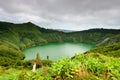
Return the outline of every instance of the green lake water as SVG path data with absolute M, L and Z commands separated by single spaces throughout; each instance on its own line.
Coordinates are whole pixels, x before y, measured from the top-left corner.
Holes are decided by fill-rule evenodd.
M 22 51 L 25 53 L 26 60 L 35 59 L 37 53 L 39 53 L 39 54 L 42 60 L 43 59 L 47 59 L 47 56 L 49 56 L 49 59 L 54 61 L 61 58 L 70 57 L 74 56 L 76 54 L 85 52 L 95 47 L 95 45 L 83 43 L 74 43 L 70 42 L 72 43 L 68 42 L 64 42 L 66 43 L 50 43 L 43 45 L 36 46 L 29 48 L 28 48 Z

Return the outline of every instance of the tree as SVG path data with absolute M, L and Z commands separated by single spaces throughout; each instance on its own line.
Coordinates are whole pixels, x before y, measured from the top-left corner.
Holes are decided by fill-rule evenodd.
M 32 71 L 35 72 L 36 70 L 36 68 L 38 68 L 42 66 L 42 62 L 40 58 L 39 53 L 37 53 L 36 56 L 36 58 L 33 62 L 33 67 Z

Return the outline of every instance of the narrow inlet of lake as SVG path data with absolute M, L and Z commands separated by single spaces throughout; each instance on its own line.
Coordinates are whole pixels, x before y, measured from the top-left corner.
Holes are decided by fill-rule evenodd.
M 39 53 L 41 59 L 47 59 L 47 56 L 49 56 L 49 59 L 54 61 L 61 58 L 71 57 L 75 55 L 75 54 L 82 53 L 83 53 L 95 47 L 95 45 L 83 43 L 78 43 L 66 42 L 64 43 L 50 43 L 43 45 L 41 45 L 29 48 L 23 50 L 23 53 L 25 53 L 25 60 L 35 59 L 36 58 L 36 54 Z

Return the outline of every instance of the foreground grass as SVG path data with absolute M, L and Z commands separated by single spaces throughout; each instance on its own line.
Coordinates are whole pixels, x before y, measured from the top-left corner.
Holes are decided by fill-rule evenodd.
M 4 69 L 2 66 L 0 69 L 0 80 L 120 80 L 120 59 L 111 57 L 109 57 L 99 54 L 89 53 L 91 54 L 82 54 L 76 55 L 72 58 L 69 58 L 61 59 L 51 64 L 53 65 L 49 66 L 42 66 L 42 67 L 37 69 L 36 72 L 32 72 L 31 70 L 23 69 L 20 70 L 12 68 L 8 69 Z

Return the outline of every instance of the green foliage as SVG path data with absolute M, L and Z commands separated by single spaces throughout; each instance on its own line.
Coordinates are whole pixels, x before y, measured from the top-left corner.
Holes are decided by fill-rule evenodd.
M 91 53 L 89 54 L 80 54 L 76 55 L 72 58 L 61 59 L 51 64 L 51 66 L 42 66 L 42 67 L 37 69 L 36 72 L 32 72 L 31 70 L 23 69 L 17 69 L 9 68 L 8 70 L 1 67 L 0 68 L 0 79 L 3 80 L 35 80 L 52 80 L 56 79 L 61 80 L 119 80 L 120 78 L 120 59 L 111 57 L 112 58 L 99 54 Z
M 83 68 L 86 68 L 88 73 L 91 74 L 91 73 L 96 76 L 100 79 L 107 79 L 107 80 L 111 78 L 112 80 L 112 78 L 117 79 L 119 79 L 120 77 L 120 72 L 119 74 L 120 68 L 120 63 L 119 59 L 115 58 L 112 58 L 101 55 L 99 54 L 91 53 L 89 54 L 83 55 L 79 55 L 75 56 L 75 60 L 76 59 L 80 61 Z
M 111 57 L 120 57 L 120 41 L 119 43 L 113 44 L 106 46 L 98 47 L 87 52 L 87 53 L 91 53 L 91 52 L 103 54 Z
M 15 69 L 9 68 L 11 69 L 6 70 L 2 70 L 2 68 L 0 68 L 0 71 L 5 72 L 1 74 L 0 79 L 1 80 L 17 80 L 19 76 L 20 71 L 19 71 Z
M 53 62 L 54 61 L 48 60 L 42 60 L 43 67 L 44 66 L 51 66 Z
M 31 72 L 33 71 L 29 71 L 25 73 L 24 76 L 23 80 L 32 80 L 36 79 L 39 80 L 37 79 L 42 80 L 45 78 L 39 74 L 39 71 L 38 71 L 35 73 Z M 21 78 L 20 77 L 20 79 L 21 79 Z
M 71 59 L 67 58 L 65 59 L 61 59 L 54 63 L 52 63 L 54 64 L 50 67 L 49 72 L 51 72 L 51 75 L 57 78 L 62 78 L 60 79 L 69 78 L 67 79 L 73 78 L 73 77 L 72 73 L 73 75 L 72 71 L 73 72 L 76 70 L 78 62 L 76 61 L 72 61 Z

